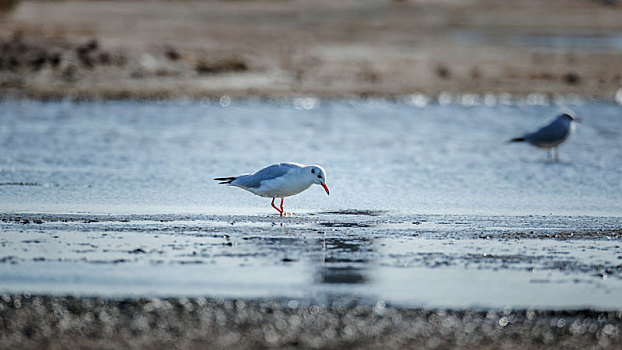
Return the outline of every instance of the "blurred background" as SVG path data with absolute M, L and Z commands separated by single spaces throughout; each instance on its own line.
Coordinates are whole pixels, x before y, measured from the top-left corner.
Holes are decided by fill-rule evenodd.
M 442 92 L 460 93 L 573 94 L 612 101 L 622 85 L 622 6 L 616 1 L 591 0 L 515 1 L 491 0 L 347 0 L 125 1 L 36 1 L 0 0 L 0 94 L 5 95 L 26 95 L 37 98 L 80 97 L 128 98 L 209 97 L 224 95 L 269 97 L 308 94 L 330 97 L 389 97 L 417 93 L 435 96 Z

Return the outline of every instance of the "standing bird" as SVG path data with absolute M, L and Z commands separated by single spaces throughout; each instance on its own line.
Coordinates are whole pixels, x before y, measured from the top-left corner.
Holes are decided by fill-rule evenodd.
M 307 189 L 313 184 L 318 184 L 322 186 L 328 195 L 330 191 L 326 185 L 326 174 L 324 169 L 318 165 L 307 166 L 295 163 L 281 163 L 271 165 L 260 170 L 254 173 L 231 177 L 227 177 L 213 178 L 217 181 L 221 181 L 220 184 L 225 184 L 242 188 L 258 196 L 272 198 L 272 207 L 276 209 L 282 217 L 285 213 L 283 206 L 284 198 L 290 196 L 295 195 Z M 275 198 L 281 198 L 280 209 L 274 204 Z
M 580 122 L 580 119 L 568 112 L 567 112 L 560 115 L 547 125 L 532 133 L 528 133 L 523 136 L 511 139 L 510 142 L 527 142 L 534 146 L 547 149 L 547 160 L 551 162 L 551 149 L 554 149 L 554 158 L 556 162 L 559 161 L 559 151 L 557 147 L 567 139 L 574 131 L 576 126 L 574 122 Z

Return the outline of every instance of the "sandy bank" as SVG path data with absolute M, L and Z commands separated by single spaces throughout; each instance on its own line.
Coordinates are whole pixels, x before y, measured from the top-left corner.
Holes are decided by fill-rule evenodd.
M 367 96 L 389 97 L 419 93 L 435 96 L 444 91 L 455 93 L 575 95 L 612 100 L 622 85 L 620 34 L 622 6 L 609 6 L 597 1 L 531 1 L 518 4 L 496 1 L 438 2 L 414 1 L 174 1 L 138 1 L 121 5 L 102 1 L 68 1 L 56 2 L 22 1 L 11 11 L 2 13 L 0 33 L 0 94 L 41 98 L 86 97 L 109 98 L 149 98 L 206 97 L 226 95 L 272 97 L 310 94 L 324 97 Z

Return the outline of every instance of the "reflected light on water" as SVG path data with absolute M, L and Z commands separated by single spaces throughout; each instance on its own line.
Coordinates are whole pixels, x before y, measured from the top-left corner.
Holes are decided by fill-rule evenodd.
M 294 101 L 294 107 L 299 110 L 311 110 L 315 108 L 318 104 L 320 100 L 314 97 L 303 97 L 301 98 L 295 98 Z
M 219 105 L 222 107 L 229 107 L 231 104 L 231 99 L 229 96 L 225 95 L 224 95 L 219 98 Z

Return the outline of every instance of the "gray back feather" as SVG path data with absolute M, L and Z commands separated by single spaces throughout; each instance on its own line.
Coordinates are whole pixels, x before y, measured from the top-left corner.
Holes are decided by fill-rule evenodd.
M 274 164 L 260 170 L 253 174 L 239 176 L 234 182 L 233 185 L 246 187 L 251 188 L 256 188 L 261 186 L 261 182 L 265 180 L 270 180 L 282 176 L 286 173 L 293 168 L 300 168 L 300 166 L 296 164 L 292 163 L 281 163 L 279 164 Z
M 532 133 L 527 134 L 524 137 L 526 141 L 538 144 L 543 143 L 553 143 L 562 139 L 566 137 L 570 130 L 568 123 L 561 117 L 557 117 L 554 121 L 538 130 Z

